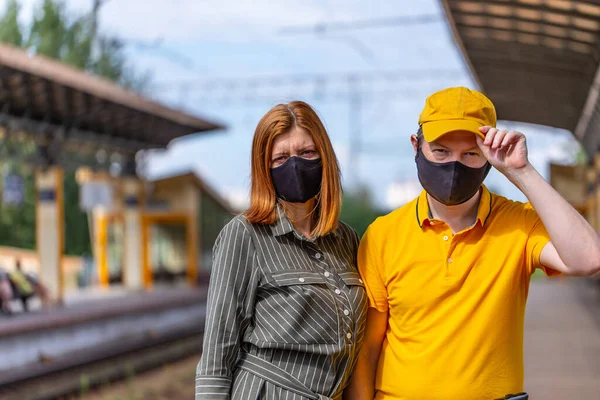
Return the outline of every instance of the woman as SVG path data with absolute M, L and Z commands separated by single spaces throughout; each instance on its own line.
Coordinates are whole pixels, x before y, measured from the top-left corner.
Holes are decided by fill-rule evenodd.
M 340 399 L 355 363 L 363 335 L 366 306 L 366 294 L 356 268 L 357 235 L 350 227 L 338 221 L 341 204 L 341 187 L 339 166 L 330 141 L 323 125 L 314 110 L 303 101 L 274 106 L 260 121 L 255 132 L 252 149 L 251 205 L 249 209 L 224 227 L 215 244 L 213 266 L 208 295 L 206 328 L 204 334 L 203 353 L 197 368 L 196 385 L 196 399 L 269 400 Z

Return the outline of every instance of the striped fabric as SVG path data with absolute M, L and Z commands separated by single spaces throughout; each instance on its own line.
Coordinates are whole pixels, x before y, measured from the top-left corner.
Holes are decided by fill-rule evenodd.
M 270 399 L 304 400 L 311 399 L 340 399 L 355 364 L 363 335 L 366 312 L 366 296 L 363 283 L 356 269 L 357 235 L 350 227 L 342 223 L 335 232 L 312 241 L 298 234 L 279 207 L 279 219 L 274 225 L 256 225 L 248 223 L 243 216 L 236 217 L 222 230 L 215 244 L 213 266 L 208 295 L 207 316 L 202 355 L 197 368 L 196 383 L 196 399 L 237 399 L 241 400 Z

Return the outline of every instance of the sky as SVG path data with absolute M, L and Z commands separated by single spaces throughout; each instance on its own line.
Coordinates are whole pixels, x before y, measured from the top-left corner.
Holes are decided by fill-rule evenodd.
M 248 201 L 251 141 L 257 122 L 273 105 L 297 99 L 305 100 L 317 110 L 328 131 L 341 166 L 346 191 L 362 184 L 368 186 L 376 203 L 382 208 L 393 209 L 417 196 L 421 188 L 417 180 L 410 135 L 416 132 L 418 117 L 428 95 L 445 87 L 464 86 L 477 89 L 453 41 L 438 0 L 403 1 L 359 0 L 107 0 L 100 12 L 100 30 L 124 38 L 130 62 L 139 73 L 149 73 L 153 79 L 147 94 L 156 100 L 199 116 L 226 124 L 227 130 L 177 139 L 166 150 L 153 152 L 149 158 L 148 177 L 158 177 L 191 170 L 197 173 L 235 206 L 242 209 Z M 578 147 L 570 132 L 553 128 L 503 121 L 499 114 L 499 127 L 521 130 L 527 136 L 530 162 L 548 179 L 548 162 L 570 163 Z M 526 201 L 525 197 L 494 169 L 485 181 L 488 187 L 512 199 Z M 93 0 L 66 0 L 67 7 L 74 12 L 88 12 Z M 23 0 L 21 23 L 30 21 L 35 0 Z M 350 140 L 353 134 L 360 137 L 360 152 L 351 152 Z M 382 22 L 398 17 L 405 22 L 390 26 Z M 357 30 L 357 21 L 380 21 Z M 326 24 L 326 32 L 314 33 L 314 24 Z M 362 77 L 351 87 L 349 77 L 357 73 Z M 417 24 L 419 16 L 427 16 Z M 341 25 L 355 29 L 339 29 Z

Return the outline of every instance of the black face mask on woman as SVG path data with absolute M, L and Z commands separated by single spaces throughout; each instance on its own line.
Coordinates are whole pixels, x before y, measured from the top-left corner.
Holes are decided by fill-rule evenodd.
M 285 201 L 296 203 L 304 203 L 316 196 L 320 192 L 322 177 L 322 164 L 321 159 L 316 159 L 310 160 L 295 156 L 290 158 L 283 164 L 275 168 L 271 168 L 271 177 L 278 197 Z
M 417 167 L 419 181 L 427 193 L 442 204 L 449 206 L 458 205 L 467 201 L 475 195 L 481 186 L 491 167 L 488 161 L 484 166 L 477 168 L 471 168 L 457 161 L 442 163 L 438 163 L 428 160 L 419 148 L 415 159 Z

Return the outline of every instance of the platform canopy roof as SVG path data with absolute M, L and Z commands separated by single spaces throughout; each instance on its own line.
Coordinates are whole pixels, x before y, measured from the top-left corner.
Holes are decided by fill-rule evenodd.
M 600 59 L 599 35 L 600 31 L 600 1 L 552 0 L 441 0 L 455 38 L 472 73 L 480 87 L 495 104 L 499 119 L 546 125 L 571 130 L 583 143 L 588 155 L 592 155 L 600 144 L 600 108 L 598 102 L 598 70 Z
M 188 134 L 223 129 L 222 125 L 172 109 L 133 93 L 112 82 L 42 56 L 31 56 L 24 50 L 0 44 L 0 124 L 6 128 L 17 121 L 18 128 L 51 141 L 57 134 L 63 142 L 74 141 L 120 149 L 129 152 L 150 148 L 159 148 L 167 146 L 171 140 Z

